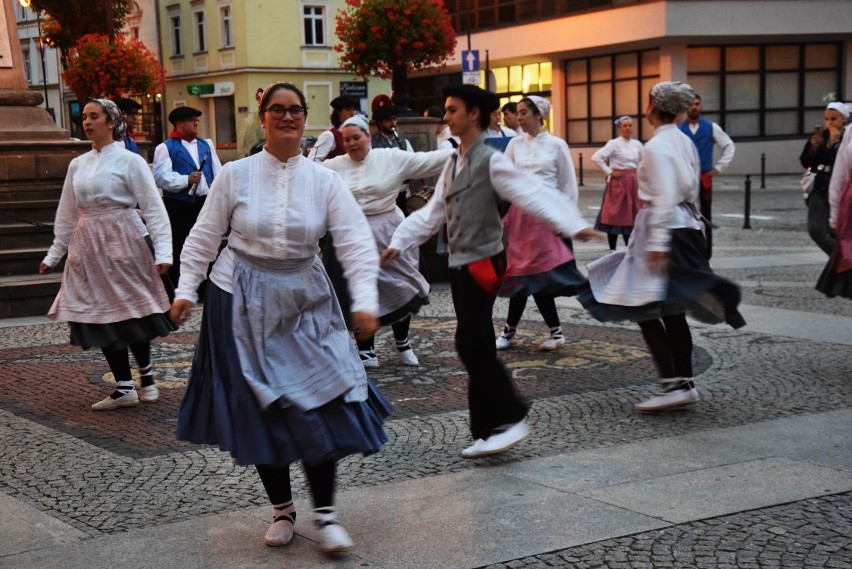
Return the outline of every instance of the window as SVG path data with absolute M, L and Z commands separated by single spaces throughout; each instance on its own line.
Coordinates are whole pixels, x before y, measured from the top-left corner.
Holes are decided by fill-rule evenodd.
M 812 125 L 821 123 L 827 97 L 840 91 L 840 45 L 836 43 L 819 44 L 788 44 L 753 46 L 691 47 L 687 53 L 688 81 L 702 97 L 703 116 L 718 123 L 732 137 L 788 138 L 809 131 Z
M 320 6 L 303 6 L 304 40 L 304 45 L 311 46 L 321 46 L 325 45 L 324 26 L 325 28 L 324 7 Z
M 205 20 L 205 15 L 202 7 L 198 9 L 194 9 L 193 14 L 194 36 L 196 52 L 203 52 L 207 50 L 206 45 Z
M 32 74 L 30 51 L 29 49 L 22 49 L 22 58 L 25 77 L 26 80 L 29 85 L 32 85 L 33 81 Z
M 217 148 L 236 148 L 237 139 L 236 130 L 235 101 L 234 96 L 228 96 L 224 97 L 215 97 L 214 104 L 216 124 L 216 144 Z
M 179 13 L 175 11 L 171 11 L 169 15 L 169 19 L 171 43 L 171 56 L 179 56 L 183 55 L 182 33 L 181 28 L 181 18 Z
M 602 144 L 617 135 L 612 119 L 622 115 L 629 115 L 638 118 L 642 115 L 648 92 L 659 79 L 659 50 L 647 50 L 588 58 L 568 60 L 565 64 L 567 103 L 567 140 L 569 144 Z M 639 124 L 634 136 L 640 139 L 646 138 L 653 131 L 644 119 Z
M 231 7 L 229 4 L 224 6 L 220 6 L 219 10 L 220 22 L 220 43 L 222 48 L 228 48 L 233 46 L 232 25 Z

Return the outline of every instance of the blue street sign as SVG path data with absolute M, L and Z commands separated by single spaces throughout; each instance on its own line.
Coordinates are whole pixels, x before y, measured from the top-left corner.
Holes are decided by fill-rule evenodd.
M 476 72 L 480 71 L 480 65 L 479 50 L 463 50 L 461 58 L 462 62 L 462 72 Z

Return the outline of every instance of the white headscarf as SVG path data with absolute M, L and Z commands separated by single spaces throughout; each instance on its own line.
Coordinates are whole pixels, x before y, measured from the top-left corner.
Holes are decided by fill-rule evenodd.
M 843 116 L 844 120 L 848 120 L 850 115 L 850 111 L 848 106 L 844 103 L 839 101 L 835 101 L 827 104 L 826 110 L 834 110 L 838 112 Z
M 678 115 L 687 111 L 695 98 L 695 94 L 692 88 L 689 84 L 678 81 L 665 81 L 656 84 L 651 90 L 650 95 L 650 101 L 658 110 L 674 115 Z
M 354 126 L 358 127 L 364 131 L 365 133 L 369 134 L 369 124 L 366 118 L 363 115 L 357 114 L 344 121 L 341 125 L 340 130 L 347 126 Z
M 626 120 L 633 120 L 631 116 L 625 115 L 618 118 L 614 121 L 614 124 L 618 127 L 620 127 L 620 124 Z
M 548 117 L 551 107 L 550 103 L 545 99 L 539 96 L 530 95 L 526 97 L 526 98 L 533 102 L 542 117 Z
M 92 101 L 96 102 L 102 106 L 110 121 L 114 122 L 113 133 L 113 139 L 117 141 L 123 139 L 126 129 L 126 124 L 124 121 L 123 114 L 114 101 L 107 99 L 92 99 Z

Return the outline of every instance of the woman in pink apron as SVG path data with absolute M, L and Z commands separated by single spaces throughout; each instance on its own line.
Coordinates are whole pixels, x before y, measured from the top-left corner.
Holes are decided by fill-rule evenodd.
M 528 296 L 532 295 L 551 335 L 537 347 L 543 351 L 555 350 L 565 342 L 554 300 L 554 296 L 574 296 L 577 286 L 585 281 L 585 277 L 578 271 L 571 247 L 545 223 L 516 207 L 511 207 L 504 218 L 508 277 L 500 288 L 499 295 L 511 298 L 506 323 L 496 342 L 497 350 L 505 350 L 515 343 L 516 329 L 524 310 Z M 578 196 L 575 173 L 568 147 L 564 140 L 550 134 L 543 126 L 544 118 L 549 115 L 550 103 L 541 97 L 529 96 L 518 103 L 518 117 L 525 134 L 512 138 L 506 149 L 506 154 L 518 169 L 544 180 L 565 199 L 576 203 Z
M 603 147 L 593 154 L 592 159 L 604 172 L 608 178 L 601 209 L 594 228 L 607 233 L 610 249 L 615 251 L 618 236 L 621 235 L 626 246 L 633 228 L 635 218 L 641 206 L 638 196 L 637 169 L 642 155 L 642 143 L 632 138 L 633 119 L 628 116 L 623 116 L 614 121 L 620 132 L 620 136 L 611 140 Z

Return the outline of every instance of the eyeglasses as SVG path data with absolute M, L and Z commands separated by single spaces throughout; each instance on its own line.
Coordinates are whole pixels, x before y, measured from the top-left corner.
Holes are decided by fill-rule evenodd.
M 301 106 L 295 105 L 288 107 L 278 105 L 274 105 L 266 109 L 266 110 L 273 119 L 278 120 L 283 119 L 288 112 L 292 118 L 297 119 L 302 117 L 305 115 L 306 109 Z

